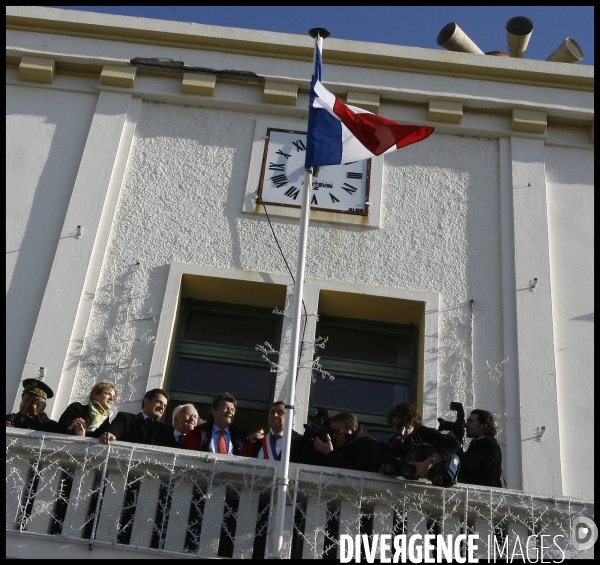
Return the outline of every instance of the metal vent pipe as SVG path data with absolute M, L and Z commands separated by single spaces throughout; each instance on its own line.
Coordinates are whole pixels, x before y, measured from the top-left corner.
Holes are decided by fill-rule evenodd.
M 575 63 L 583 59 L 584 55 L 583 51 L 577 42 L 571 38 L 566 38 L 546 60 L 549 61 L 571 63 Z
M 452 22 L 445 26 L 440 32 L 437 38 L 437 44 L 445 48 L 450 51 L 471 53 L 476 54 L 484 54 L 482 50 L 470 39 L 456 23 Z
M 534 26 L 531 20 L 522 16 L 518 16 L 509 19 L 506 25 L 506 30 L 508 46 L 509 57 L 522 58 L 529 42 Z

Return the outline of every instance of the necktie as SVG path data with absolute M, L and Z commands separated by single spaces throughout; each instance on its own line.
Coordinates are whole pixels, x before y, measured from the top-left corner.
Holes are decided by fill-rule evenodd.
M 276 442 L 281 436 L 282 438 L 281 434 L 272 434 L 272 440 L 271 444 L 273 455 L 275 459 L 280 460 L 280 454 L 277 450 Z
M 220 436 L 218 444 L 218 453 L 225 454 L 229 453 L 228 452 L 227 447 L 224 435 L 224 430 L 220 430 Z

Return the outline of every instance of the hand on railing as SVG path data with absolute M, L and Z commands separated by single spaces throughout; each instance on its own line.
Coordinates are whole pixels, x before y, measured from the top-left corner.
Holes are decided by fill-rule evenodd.
M 108 432 L 106 432 L 100 436 L 99 441 L 101 444 L 108 445 L 110 441 L 114 441 L 118 438 L 112 434 Z

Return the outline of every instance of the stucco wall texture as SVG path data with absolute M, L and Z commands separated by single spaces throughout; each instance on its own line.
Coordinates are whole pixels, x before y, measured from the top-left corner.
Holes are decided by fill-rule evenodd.
M 258 115 L 144 102 L 127 168 L 87 332 L 71 401 L 82 400 L 92 384 L 105 377 L 123 385 L 117 409 L 139 411 L 168 275 L 170 262 L 271 273 L 288 274 L 265 218 L 241 213 L 255 124 Z M 440 355 L 438 403 L 446 411 L 450 400 L 468 400 L 464 371 L 470 372 L 471 308 L 469 301 L 474 299 L 474 372 L 483 376 L 476 380 L 476 402 L 500 415 L 504 412 L 501 383 L 484 375 L 488 361 L 493 365 L 502 361 L 498 159 L 498 140 L 434 134 L 430 138 L 385 157 L 382 229 L 315 223 L 310 224 L 305 276 L 389 287 L 440 292 L 442 299 L 440 335 L 445 336 L 438 351 L 425 352 L 426 356 Z M 299 229 L 297 220 L 271 218 L 279 241 L 292 269 L 296 262 Z M 117 357 L 121 365 L 110 365 Z

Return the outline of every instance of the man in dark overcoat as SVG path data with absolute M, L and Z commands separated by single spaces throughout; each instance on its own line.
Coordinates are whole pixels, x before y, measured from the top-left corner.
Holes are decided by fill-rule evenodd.
M 142 401 L 142 412 L 135 414 L 119 411 L 112 422 L 106 421 L 99 429 L 99 442 L 105 445 L 114 440 L 158 446 L 172 447 L 174 442 L 174 428 L 157 420 L 165 413 L 169 398 L 165 391 L 157 388 L 146 392 Z
M 461 483 L 495 487 L 502 487 L 501 476 L 502 455 L 500 447 L 495 437 L 497 432 L 493 415 L 486 410 L 474 409 L 466 420 L 465 427 L 466 436 L 472 439 L 466 451 L 461 449 L 458 453 L 461 463 L 458 480 Z

